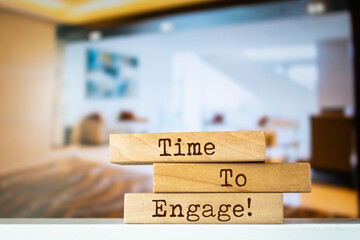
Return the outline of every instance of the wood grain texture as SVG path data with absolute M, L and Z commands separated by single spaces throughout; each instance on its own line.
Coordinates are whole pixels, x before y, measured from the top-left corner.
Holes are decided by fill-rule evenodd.
M 157 162 L 154 166 L 154 192 L 311 192 L 310 163 L 216 163 L 212 164 L 208 163 L 201 164 L 197 163 L 190 164 L 186 163 L 171 163 L 165 164 Z
M 135 193 L 125 194 L 124 222 L 127 223 L 213 223 L 283 223 L 283 198 L 281 193 L 220 193 L 176 194 Z
M 110 159 L 112 163 L 123 164 L 149 164 L 157 162 L 265 162 L 266 156 L 265 135 L 263 131 L 235 131 L 233 132 L 215 132 L 161 133 L 131 134 L 112 134 L 110 137 Z

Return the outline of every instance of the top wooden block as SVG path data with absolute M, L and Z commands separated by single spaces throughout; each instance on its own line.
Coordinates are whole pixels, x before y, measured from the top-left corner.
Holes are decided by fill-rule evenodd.
M 266 156 L 266 152 L 265 135 L 263 131 L 235 131 L 233 132 L 198 132 L 176 133 L 157 133 L 135 134 L 114 134 L 110 135 L 110 159 L 112 163 L 123 164 L 142 164 L 180 162 L 265 162 Z

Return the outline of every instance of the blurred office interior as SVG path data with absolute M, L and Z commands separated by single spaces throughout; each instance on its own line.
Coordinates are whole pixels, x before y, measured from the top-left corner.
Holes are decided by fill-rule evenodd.
M 116 166 L 109 163 L 108 140 L 110 133 L 133 133 L 211 131 L 265 130 L 267 137 L 267 162 L 310 162 L 312 167 L 312 192 L 304 194 L 284 194 L 285 217 L 314 218 L 338 217 L 353 218 L 359 216 L 357 151 L 356 144 L 356 99 L 360 93 L 356 91 L 354 60 L 354 41 L 352 2 L 331 0 L 269 1 L 213 1 L 207 0 L 171 1 L 129 0 L 125 1 L 97 0 L 0 0 L 0 148 L 0 217 L 123 217 L 123 193 L 128 192 L 152 192 L 152 166 Z

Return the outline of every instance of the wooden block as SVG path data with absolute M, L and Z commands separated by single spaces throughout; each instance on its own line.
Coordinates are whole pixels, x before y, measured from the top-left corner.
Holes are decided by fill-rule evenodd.
M 265 162 L 266 156 L 265 135 L 263 131 L 236 131 L 234 132 L 225 132 L 169 133 L 127 134 L 114 134 L 110 135 L 110 159 L 112 163 L 123 164 L 150 164 L 156 162 Z
M 153 186 L 154 192 L 311 192 L 310 163 L 216 163 L 205 163 L 201 164 L 197 163 L 192 164 L 186 163 L 170 163 L 166 164 L 160 163 L 154 163 L 154 179 Z
M 204 223 L 283 223 L 283 198 L 281 193 L 197 193 L 177 194 L 135 193 L 125 194 L 125 199 L 124 222 L 127 223 Z

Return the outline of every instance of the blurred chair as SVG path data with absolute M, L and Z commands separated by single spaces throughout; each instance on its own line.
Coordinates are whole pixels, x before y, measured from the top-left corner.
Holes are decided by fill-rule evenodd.
M 100 114 L 96 113 L 95 113 L 88 116 L 82 121 L 81 128 L 81 136 L 82 143 L 89 144 L 99 144 L 106 143 L 108 139 L 108 135 L 104 130 L 104 122 L 103 118 Z
M 335 172 L 348 174 L 351 173 L 351 155 L 353 152 L 353 138 L 353 119 L 342 115 L 343 114 L 326 114 L 328 113 L 317 116 L 313 116 L 311 119 L 312 137 L 312 151 L 311 164 L 313 168 L 321 170 L 327 170 Z
M 135 114 L 130 111 L 121 111 L 116 122 L 111 123 L 111 121 L 105 121 L 100 113 L 94 113 L 87 116 L 80 122 L 81 128 L 81 141 L 80 143 L 96 145 L 108 143 L 110 134 L 129 133 L 143 133 L 148 132 L 149 127 L 146 119 L 137 118 Z

